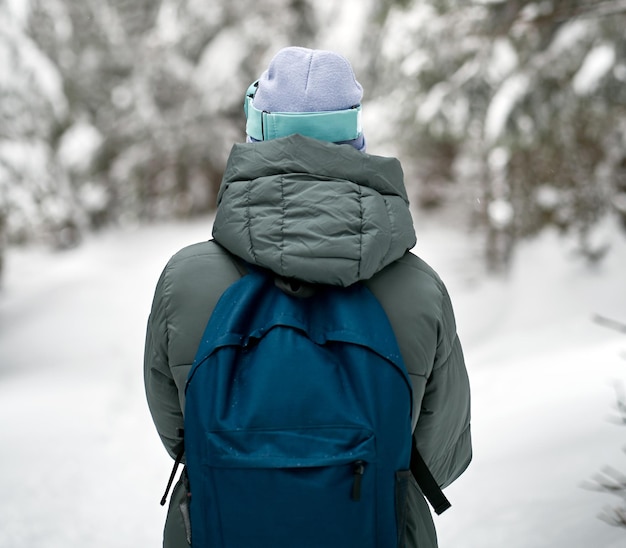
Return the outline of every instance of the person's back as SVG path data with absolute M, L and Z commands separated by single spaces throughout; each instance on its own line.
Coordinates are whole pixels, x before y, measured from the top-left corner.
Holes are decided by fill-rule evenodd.
M 170 455 L 177 456 L 182 446 L 184 394 L 188 373 L 209 317 L 223 292 L 246 273 L 246 262 L 266 269 L 283 278 L 344 287 L 361 281 L 375 296 L 388 316 L 412 383 L 414 402 L 413 424 L 417 446 L 440 486 L 446 487 L 462 473 L 471 460 L 469 385 L 450 300 L 443 282 L 429 266 L 409 250 L 415 245 L 415 236 L 399 161 L 367 154 L 359 116 L 362 91 L 346 59 L 334 53 L 300 48 L 282 49 L 246 97 L 248 143 L 233 146 L 218 197 L 218 207 L 213 230 L 213 240 L 189 246 L 175 255 L 168 263 L 157 285 L 148 327 L 144 368 L 148 401 L 158 432 Z M 436 536 L 428 505 L 413 481 L 407 495 L 407 547 L 436 547 Z M 180 503 L 186 498 L 183 480 L 174 488 L 165 529 L 165 548 L 187 547 L 188 517 Z

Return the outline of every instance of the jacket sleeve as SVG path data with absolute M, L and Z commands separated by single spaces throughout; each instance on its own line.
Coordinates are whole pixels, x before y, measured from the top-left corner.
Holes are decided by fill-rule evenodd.
M 169 366 L 168 351 L 168 272 L 167 266 L 158 281 L 148 322 L 147 327 L 144 357 L 144 380 L 147 399 L 150 411 L 158 433 L 169 454 L 174 458 L 182 447 L 182 438 L 180 434 L 183 427 L 183 416 L 179 398 L 179 393 Z
M 439 484 L 442 488 L 447 486 L 460 476 L 470 463 L 472 456 L 470 425 L 470 386 L 462 349 L 457 333 L 452 305 L 448 294 L 444 287 L 442 298 L 437 338 L 438 342 L 432 371 L 427 381 L 418 421 L 414 433 L 419 451 Z

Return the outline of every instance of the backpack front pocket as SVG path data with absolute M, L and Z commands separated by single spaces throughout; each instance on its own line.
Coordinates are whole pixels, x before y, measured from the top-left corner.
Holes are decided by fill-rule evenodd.
M 198 487 L 202 490 L 202 499 L 208 502 L 200 511 L 203 519 L 211 523 L 207 545 L 232 548 L 257 546 L 288 547 L 339 547 L 358 546 L 364 548 L 376 545 L 376 473 L 375 440 L 371 432 L 353 427 L 325 427 L 288 430 L 215 432 L 208 436 L 202 474 L 198 481 L 192 478 L 192 519 L 196 519 L 193 507 Z

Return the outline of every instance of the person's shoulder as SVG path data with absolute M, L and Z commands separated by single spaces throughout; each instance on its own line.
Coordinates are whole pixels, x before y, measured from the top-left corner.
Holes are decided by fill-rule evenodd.
M 417 314 L 426 317 L 443 319 L 447 314 L 449 296 L 446 286 L 436 271 L 424 260 L 415 254 L 408 252 L 399 259 L 384 268 L 366 282 L 366 286 L 371 290 L 390 316 L 412 317 Z
M 394 286 L 400 291 L 411 293 L 417 291 L 421 293 L 425 291 L 437 293 L 447 293 L 445 285 L 437 272 L 422 258 L 408 250 L 403 256 L 383 269 L 372 278 L 372 283 Z
M 220 295 L 227 287 L 242 276 L 242 269 L 240 261 L 214 241 L 206 241 L 190 245 L 183 248 L 173 255 L 166 265 L 162 277 L 163 293 L 173 305 L 180 306 L 182 310 L 189 305 L 194 306 L 195 301 L 213 298 Z
M 410 251 L 407 251 L 401 258 L 396 261 L 399 268 L 406 269 L 427 277 L 431 279 L 434 283 L 439 284 L 443 283 L 439 275 L 424 259 Z
M 172 256 L 165 267 L 166 276 L 170 282 L 181 279 L 209 277 L 213 279 L 220 276 L 225 276 L 230 279 L 240 276 L 241 269 L 236 258 L 213 240 L 209 240 L 189 245 L 181 249 Z
M 213 240 L 208 240 L 188 245 L 182 248 L 173 255 L 169 260 L 166 266 L 166 270 L 182 270 L 208 264 L 217 264 L 221 263 L 230 264 L 235 261 L 234 257 L 227 251 Z
M 174 265 L 191 260 L 201 260 L 208 257 L 225 257 L 229 254 L 213 240 L 208 240 L 188 245 L 182 248 L 173 255 L 168 262 L 168 265 Z

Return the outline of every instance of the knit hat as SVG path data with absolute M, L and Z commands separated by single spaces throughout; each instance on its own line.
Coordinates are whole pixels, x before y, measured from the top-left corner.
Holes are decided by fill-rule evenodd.
M 335 52 L 297 47 L 288 47 L 279 51 L 271 61 L 268 67 L 248 94 L 254 110 L 267 114 L 279 114 L 291 113 L 291 116 L 275 116 L 274 120 L 279 119 L 275 125 L 270 117 L 265 125 L 276 132 L 268 137 L 264 132 L 262 139 L 279 137 L 291 133 L 306 133 L 309 127 L 329 128 L 334 127 L 337 133 L 311 130 L 310 136 L 341 143 L 348 143 L 360 150 L 365 150 L 365 142 L 360 125 L 360 105 L 364 90 L 356 79 L 351 66 L 347 59 Z M 251 141 L 259 140 L 252 114 L 247 111 L 248 121 L 247 131 Z M 347 137 L 338 141 L 334 137 Z M 303 114 L 294 117 L 294 113 Z M 287 121 L 285 126 L 280 121 Z

